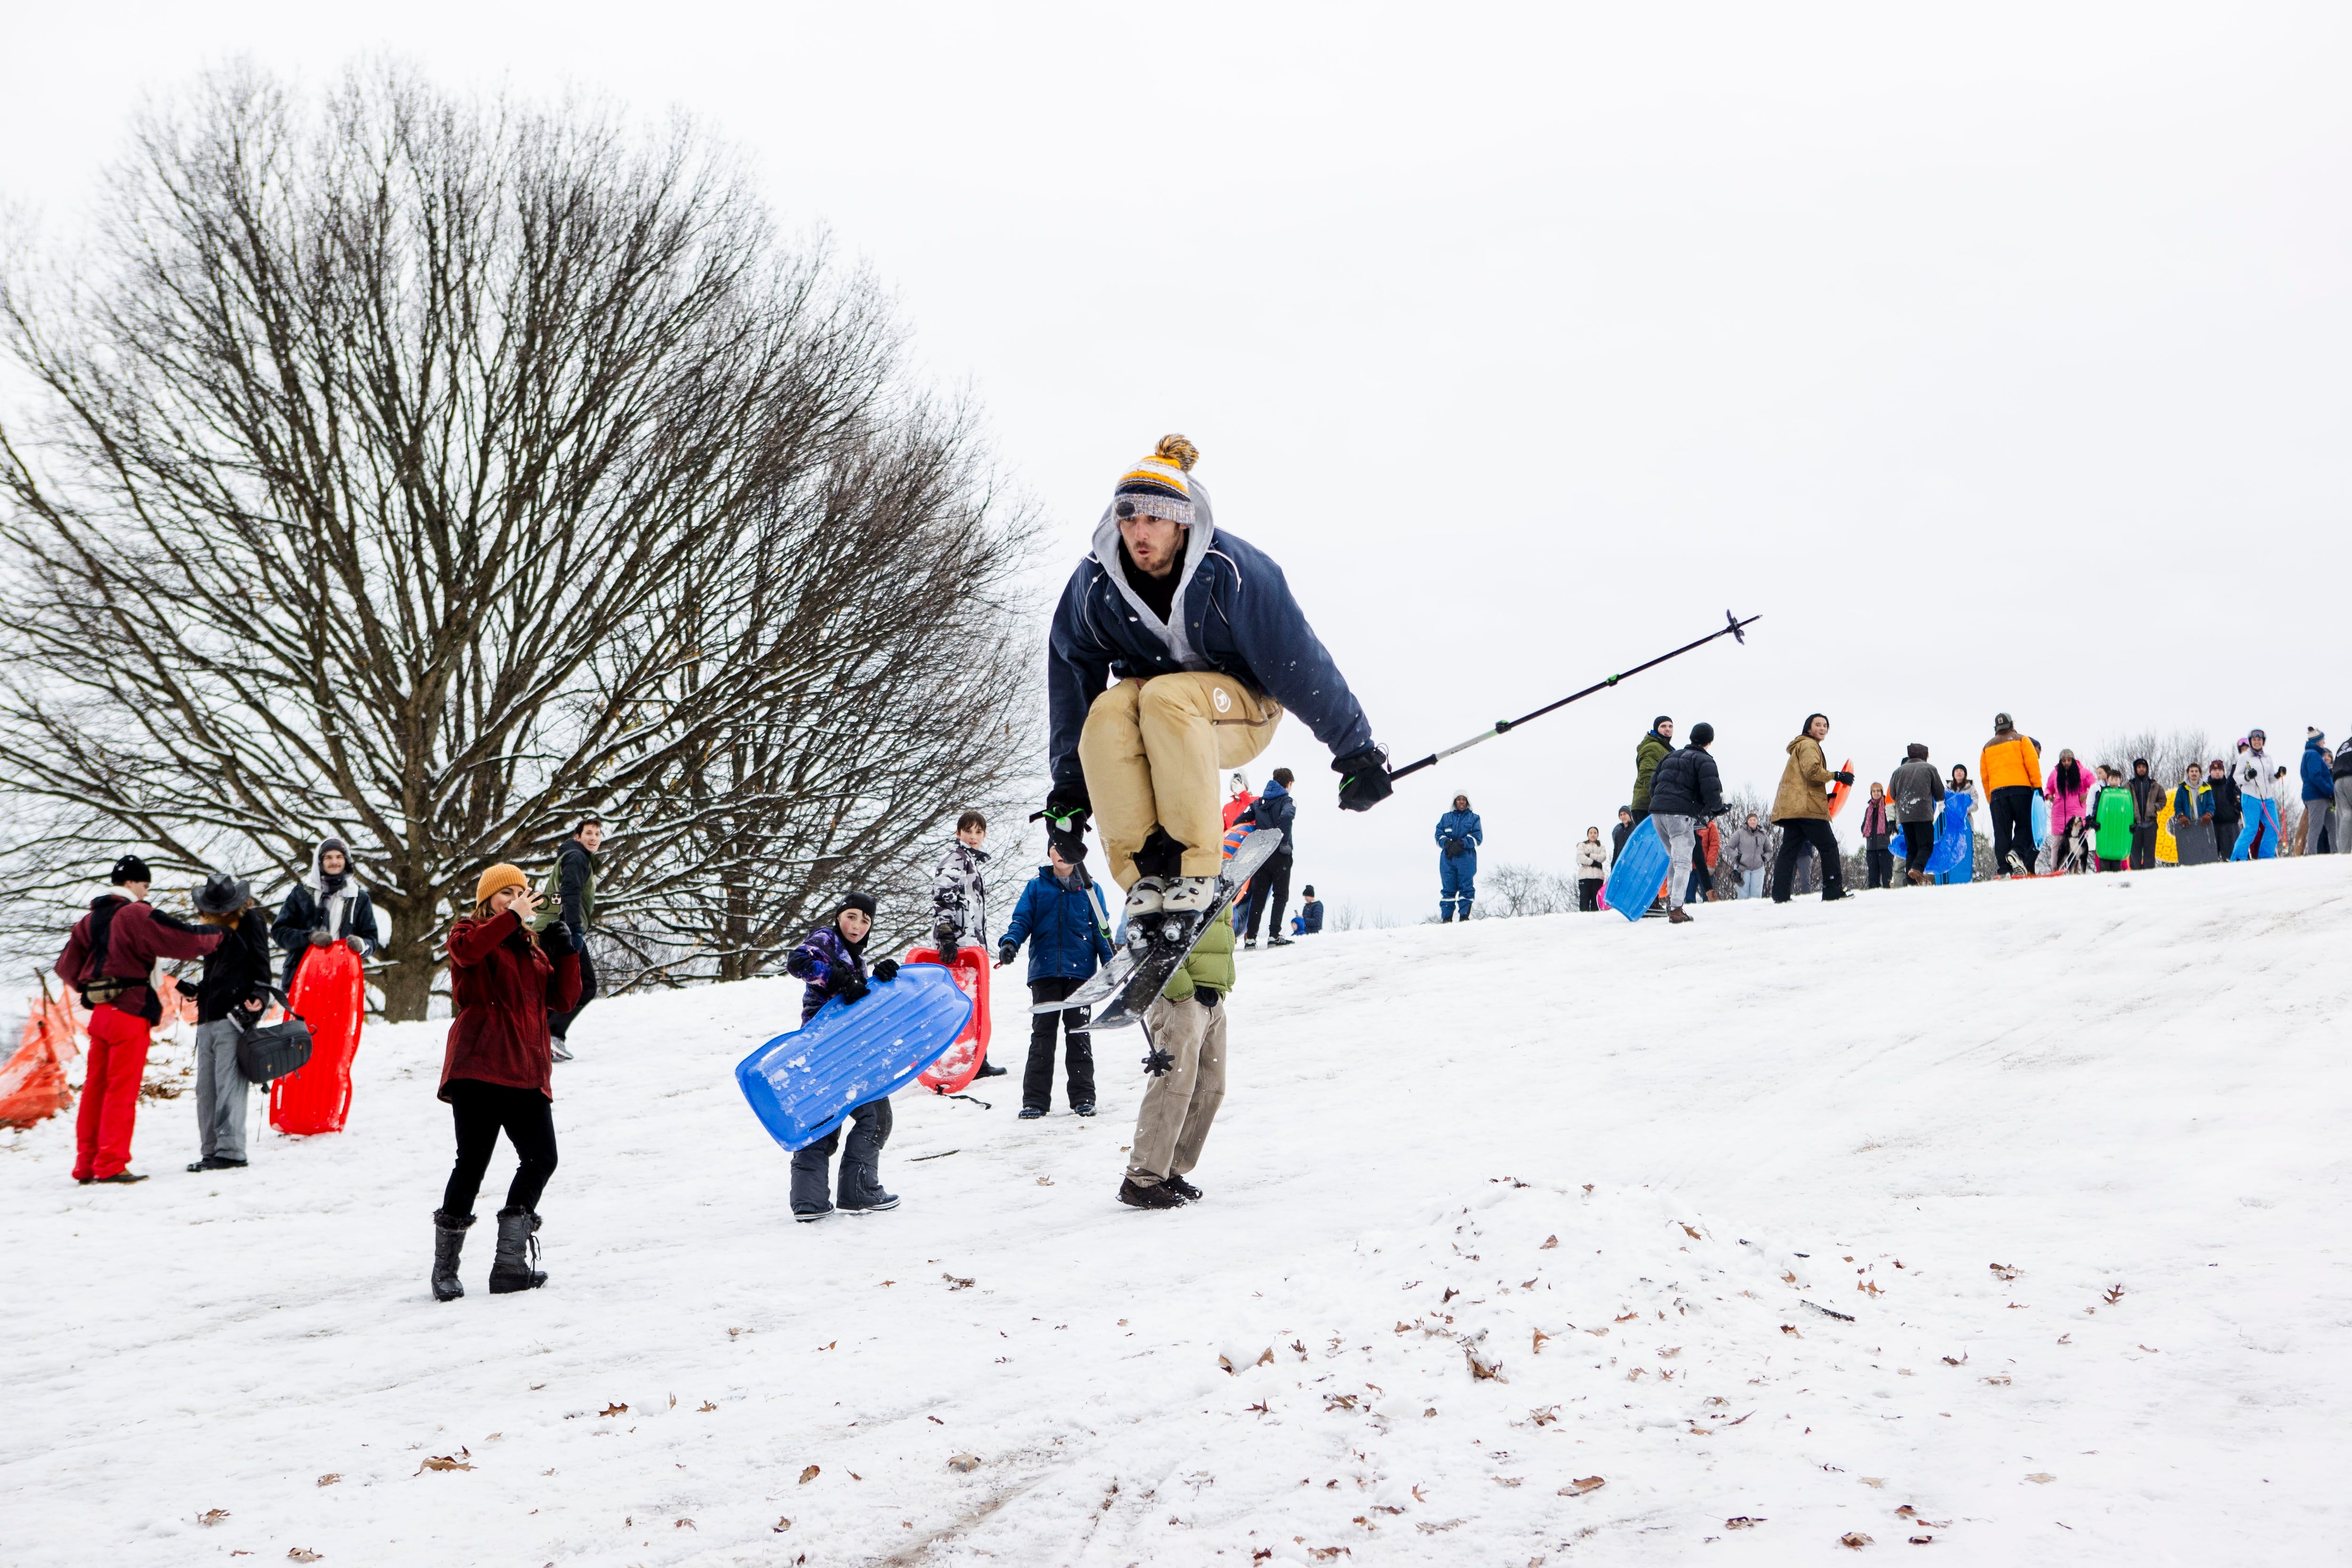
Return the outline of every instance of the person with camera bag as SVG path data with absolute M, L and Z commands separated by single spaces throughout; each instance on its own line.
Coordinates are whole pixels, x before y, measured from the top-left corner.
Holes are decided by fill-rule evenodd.
M 186 1167 L 191 1173 L 243 1168 L 248 1163 L 246 1145 L 248 1080 L 239 1064 L 239 1049 L 247 1032 L 258 1021 L 270 994 L 269 924 L 245 880 L 215 872 L 194 892 L 194 902 L 199 922 L 224 934 L 224 940 L 205 956 L 197 991 L 195 1110 L 200 1139 L 200 1158 Z
M 125 854 L 110 874 L 113 889 L 92 901 L 89 911 L 76 924 L 54 970 L 90 1007 L 86 1075 L 77 1121 L 76 1182 L 127 1184 L 147 1179 L 128 1170 L 139 1095 L 154 1025 L 161 1021 L 161 1003 L 150 982 L 157 960 L 203 957 L 223 942 L 223 932 L 200 931 L 146 903 L 152 875 L 142 858 Z

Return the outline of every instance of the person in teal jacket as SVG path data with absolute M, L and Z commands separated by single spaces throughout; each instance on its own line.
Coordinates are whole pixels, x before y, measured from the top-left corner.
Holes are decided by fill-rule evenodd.
M 1439 818 L 1433 837 L 1441 851 L 1441 921 L 1471 919 L 1477 864 L 1477 847 L 1483 840 L 1483 828 L 1465 795 L 1455 795 L 1452 809 Z

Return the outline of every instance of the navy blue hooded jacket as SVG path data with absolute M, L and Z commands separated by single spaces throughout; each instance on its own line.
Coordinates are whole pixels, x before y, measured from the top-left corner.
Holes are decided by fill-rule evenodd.
M 1193 480 L 1194 507 L 1170 623 L 1162 624 L 1124 580 L 1117 521 L 1108 507 L 1096 532 L 1093 552 L 1074 572 L 1057 605 L 1048 643 L 1049 763 L 1055 789 L 1084 789 L 1077 746 L 1090 704 L 1115 679 L 1150 678 L 1183 670 L 1215 671 L 1244 682 L 1298 717 L 1336 758 L 1349 755 L 1370 745 L 1370 727 L 1358 702 L 1294 599 L 1280 567 L 1253 546 L 1214 526 L 1206 491 Z
M 1435 830 L 1435 840 L 1443 854 L 1448 838 L 1460 838 L 1466 844 L 1466 856 L 1475 866 L 1478 846 L 1483 842 L 1483 828 L 1479 816 L 1475 812 L 1450 810 L 1438 820 Z
M 1282 837 L 1276 853 L 1285 855 L 1295 854 L 1295 836 L 1293 826 L 1296 812 L 1296 802 L 1279 780 L 1269 779 L 1265 791 L 1253 805 L 1249 816 L 1254 830 L 1276 831 Z
M 1047 866 L 1041 866 L 1034 879 L 1024 885 L 999 946 L 1015 948 L 1025 939 L 1031 947 L 1026 978 L 1032 983 L 1047 978 L 1086 979 L 1114 954 L 1091 891 L 1066 888 Z
M 2330 763 L 2322 755 L 2322 738 L 2315 736 L 2307 739 L 2301 760 L 2302 799 L 2306 802 L 2332 801 L 2335 794 L 2334 775 Z

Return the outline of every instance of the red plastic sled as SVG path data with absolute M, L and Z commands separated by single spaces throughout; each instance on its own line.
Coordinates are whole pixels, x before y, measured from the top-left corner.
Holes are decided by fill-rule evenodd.
M 918 1078 L 918 1082 L 940 1094 L 961 1093 L 977 1075 L 985 1059 L 990 1038 L 990 960 L 983 949 L 969 946 L 959 948 L 949 968 L 961 989 L 973 1001 L 971 1019 L 947 1051 Z M 910 948 L 900 961 L 904 963 L 942 963 L 940 956 L 934 947 Z
M 352 1094 L 352 1068 L 364 1015 L 364 984 L 360 959 L 342 942 L 306 950 L 290 989 L 289 1010 L 310 1026 L 314 1048 L 309 1060 L 293 1073 L 272 1081 L 270 1088 L 269 1124 L 283 1133 L 304 1135 L 340 1131 L 345 1127 Z

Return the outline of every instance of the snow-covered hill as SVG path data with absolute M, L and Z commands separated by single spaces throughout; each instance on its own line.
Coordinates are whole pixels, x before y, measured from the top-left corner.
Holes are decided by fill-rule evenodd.
M 547 1290 L 489 1298 L 487 1226 L 470 1245 L 464 1301 L 428 1299 L 429 1218 L 449 1161 L 447 1113 L 433 1098 L 442 1025 L 372 1029 L 348 1133 L 303 1142 L 260 1136 L 250 1171 L 196 1177 L 185 1101 L 144 1110 L 131 1189 L 73 1187 L 66 1125 L 0 1141 L 8 1243 L 0 1467 L 8 1562 L 120 1565 L 321 1560 L 327 1563 L 1517 1563 L 1843 1561 L 1842 1536 L 1968 1563 L 2343 1561 L 2343 1413 L 2352 1402 L 2346 1212 L 2352 858 L 1703 909 L 1689 929 L 1582 916 L 1328 936 L 1243 959 L 1229 1097 L 1187 1212 L 1138 1214 L 1112 1202 L 1139 1085 L 1133 1036 L 1098 1037 L 1105 1113 L 1018 1124 L 1003 1079 L 980 1086 L 994 1108 L 908 1095 L 882 1171 L 906 1204 L 894 1215 L 792 1225 L 784 1166 L 731 1085 L 732 1062 L 795 1017 L 796 985 L 760 983 L 594 1005 L 558 1079 L 562 1163 L 544 1199 Z M 995 1024 L 1017 1072 L 1026 995 L 1005 986 Z

